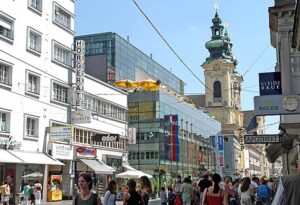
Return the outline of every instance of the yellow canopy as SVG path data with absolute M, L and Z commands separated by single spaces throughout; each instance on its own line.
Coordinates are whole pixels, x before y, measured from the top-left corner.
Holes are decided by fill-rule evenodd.
M 114 83 L 117 87 L 126 88 L 134 88 L 138 87 L 138 84 L 136 82 L 129 80 L 120 80 L 122 81 L 118 81 Z

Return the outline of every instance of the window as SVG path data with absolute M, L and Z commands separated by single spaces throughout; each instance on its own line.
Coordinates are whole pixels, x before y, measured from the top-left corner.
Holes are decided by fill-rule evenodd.
M 57 84 L 58 83 L 53 83 L 53 100 L 65 103 L 67 103 L 68 95 L 68 88 L 64 86 Z
M 55 42 L 54 41 L 53 52 L 53 60 L 68 66 L 71 66 L 71 62 L 72 56 L 70 49 Z
M 72 30 L 71 26 L 72 24 L 73 19 L 73 15 L 68 11 L 56 3 L 54 3 L 54 9 L 53 14 L 54 12 L 53 18 L 53 22 L 62 27 L 68 30 Z
M 37 13 L 41 13 L 42 11 L 42 0 L 29 0 L 28 2 L 28 6 L 30 9 L 34 9 L 32 10 L 39 12 Z
M 26 129 L 26 137 L 31 137 L 38 138 L 38 131 L 39 119 L 37 117 L 29 116 L 26 115 L 25 117 L 26 127 L 25 125 Z
M 6 132 L 6 133 L 10 132 L 10 127 L 9 129 L 10 121 L 10 113 L 6 112 L 0 110 L 0 132 Z
M 8 85 L 11 86 L 12 72 L 12 67 L 8 65 L 3 63 L 0 60 L 0 84 Z
M 27 77 L 26 92 L 30 93 L 31 94 L 35 94 L 39 95 L 40 87 L 40 76 L 37 74 L 35 74 L 31 72 L 27 71 Z
M 37 54 L 40 54 L 41 52 L 41 33 L 40 33 L 37 31 L 33 30 L 33 29 L 28 27 L 28 31 L 27 36 L 28 34 L 27 44 L 27 48 L 28 50 L 33 52 Z
M 221 85 L 220 81 L 215 81 L 213 86 L 214 90 L 213 88 L 214 91 L 213 96 L 214 94 L 214 98 L 221 98 Z
M 6 40 L 12 41 L 14 38 L 14 20 L 10 17 L 6 15 L 0 11 L 0 37 L 4 38 Z

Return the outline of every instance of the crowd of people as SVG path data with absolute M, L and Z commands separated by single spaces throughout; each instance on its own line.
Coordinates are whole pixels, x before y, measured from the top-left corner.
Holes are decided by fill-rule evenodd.
M 221 177 L 218 173 L 210 174 L 206 171 L 197 182 L 193 182 L 190 177 L 187 177 L 181 182 L 181 176 L 178 175 L 175 183 L 168 187 L 168 194 L 163 186 L 160 195 L 162 205 L 168 204 L 171 205 L 239 205 L 271 205 L 272 200 L 276 191 L 277 183 L 274 177 L 267 178 L 263 177 L 259 178 L 254 175 L 252 178 L 248 177 L 241 179 L 238 178 L 234 180 L 229 176 Z
M 91 175 L 87 173 L 83 173 L 79 176 L 78 183 L 78 193 L 74 197 L 73 201 L 73 205 L 115 205 L 117 198 L 117 184 L 115 180 L 112 180 L 109 182 L 103 197 L 102 202 L 100 196 L 92 191 L 93 182 Z M 138 181 L 139 186 L 137 186 L 137 182 L 133 179 L 129 179 L 126 184 L 127 188 L 123 195 L 123 204 L 126 205 L 148 205 L 148 204 L 152 190 L 151 182 L 147 176 L 141 176 Z

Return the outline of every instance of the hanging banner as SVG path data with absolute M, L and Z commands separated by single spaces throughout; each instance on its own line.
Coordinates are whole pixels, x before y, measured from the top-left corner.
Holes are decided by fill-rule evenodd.
M 169 157 L 169 142 L 168 137 L 169 139 L 169 133 L 170 115 L 165 115 L 164 118 L 164 160 L 168 160 L 169 159 L 168 155 Z
M 179 161 L 179 147 L 178 130 L 178 115 L 172 115 L 172 147 L 171 145 L 172 149 L 172 161 Z
M 128 128 L 128 136 L 129 144 L 136 144 L 136 128 Z

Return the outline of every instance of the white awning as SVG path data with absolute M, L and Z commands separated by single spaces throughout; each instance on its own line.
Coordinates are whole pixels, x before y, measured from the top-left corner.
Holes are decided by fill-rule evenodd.
M 0 163 L 23 163 L 23 161 L 18 158 L 7 151 L 2 149 L 0 149 Z
M 101 174 L 112 175 L 115 170 L 111 167 L 100 161 L 95 159 L 80 159 L 80 161 L 81 161 L 89 167 L 94 170 L 96 174 Z
M 33 152 L 21 151 L 17 151 L 9 150 L 10 153 L 24 162 L 21 163 L 30 164 L 39 164 L 56 165 L 64 165 L 63 163 L 51 157 L 51 156 L 41 152 Z
M 121 165 L 128 170 L 132 170 L 135 171 L 136 169 L 129 165 Z

